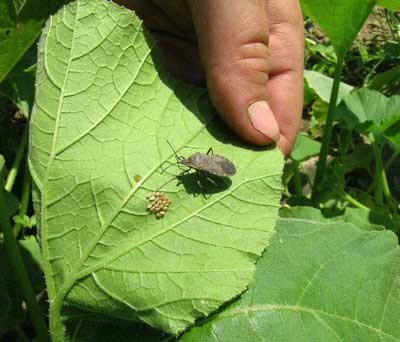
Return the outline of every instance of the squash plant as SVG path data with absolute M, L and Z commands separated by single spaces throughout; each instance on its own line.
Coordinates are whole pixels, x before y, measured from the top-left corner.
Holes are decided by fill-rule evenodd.
M 390 187 L 382 157 L 385 145 L 399 150 L 398 124 L 400 117 L 398 96 L 388 98 L 373 90 L 356 90 L 340 81 L 346 53 L 374 5 L 372 0 L 302 1 L 303 9 L 326 33 L 335 48 L 337 62 L 334 80 L 310 70 L 305 75 L 309 92 L 328 107 L 322 142 L 301 134 L 290 157 L 296 196 L 291 196 L 283 181 L 284 159 L 279 150 L 255 148 L 240 142 L 219 120 L 205 90 L 174 79 L 161 65 L 157 46 L 133 12 L 105 0 L 80 0 L 66 5 L 46 21 L 37 49 L 37 63 L 33 66 L 26 56 L 6 75 L 16 63 L 0 68 L 6 78 L 0 86 L 0 91 L 13 101 L 31 123 L 23 132 L 14 161 L 7 166 L 0 157 L 0 223 L 2 230 L 0 245 L 0 261 L 15 273 L 14 283 L 8 271 L 0 275 L 0 333 L 15 328 L 23 318 L 18 305 L 24 297 L 38 341 L 50 339 L 35 295 L 44 289 L 37 277 L 38 266 L 44 271 L 49 307 L 49 333 L 53 341 L 247 341 L 354 341 L 400 341 L 400 262 L 400 250 L 396 236 L 399 205 Z M 341 216 L 326 218 L 320 210 L 322 190 L 331 180 L 332 165 L 328 165 L 334 121 L 345 129 L 348 143 L 353 133 L 366 135 L 373 145 L 376 177 L 372 185 L 377 207 L 368 207 L 344 192 L 343 199 L 357 208 L 348 208 Z M 220 184 L 209 183 L 204 189 L 193 172 L 175 177 L 180 171 L 168 142 L 183 156 L 210 149 L 233 161 L 237 169 L 236 175 Z M 305 197 L 300 168 L 308 158 L 320 154 L 311 196 Z M 147 210 L 149 194 L 161 190 L 172 202 L 164 217 L 158 218 Z M 36 72 L 35 103 L 30 102 L 29 92 L 16 91 Z M 297 196 L 313 205 L 280 210 L 283 192 L 288 204 Z M 38 31 L 35 25 L 25 43 L 19 45 L 20 51 L 26 52 Z M 27 2 L 14 1 L 12 5 L 17 19 Z M 36 239 L 28 232 L 37 221 L 40 256 Z M 35 216 L 28 217 L 31 183 Z M 336 178 L 339 190 L 344 188 L 345 180 Z M 28 143 L 28 171 L 24 166 Z M 15 292 L 15 281 L 21 289 Z

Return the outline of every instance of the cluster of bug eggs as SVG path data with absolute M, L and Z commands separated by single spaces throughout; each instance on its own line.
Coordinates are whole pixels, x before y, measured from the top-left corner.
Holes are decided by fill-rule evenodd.
M 154 213 L 157 218 L 160 218 L 164 216 L 166 211 L 171 204 L 172 203 L 171 201 L 164 193 L 160 192 L 153 192 L 147 196 L 147 199 L 149 203 L 148 207 L 147 205 L 147 210 L 152 211 L 150 212 Z

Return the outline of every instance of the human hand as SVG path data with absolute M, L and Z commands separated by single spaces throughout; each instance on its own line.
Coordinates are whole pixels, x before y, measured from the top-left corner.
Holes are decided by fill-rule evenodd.
M 114 0 L 118 3 L 135 10 L 155 36 L 162 50 L 171 71 L 176 76 L 187 81 L 198 83 L 206 81 L 212 101 L 227 124 L 243 139 L 253 144 L 264 145 L 275 141 L 284 153 L 288 154 L 295 141 L 301 118 L 303 95 L 303 65 L 304 37 L 303 20 L 298 0 L 172 0 L 168 1 L 154 0 Z

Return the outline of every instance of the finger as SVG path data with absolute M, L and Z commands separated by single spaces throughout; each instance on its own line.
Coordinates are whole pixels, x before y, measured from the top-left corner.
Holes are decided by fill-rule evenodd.
M 279 140 L 279 128 L 273 112 L 270 107 L 267 94 L 268 74 L 270 67 L 268 61 L 268 21 L 266 0 L 239 0 L 231 1 L 227 4 L 227 0 L 191 0 L 189 2 L 195 27 L 198 37 L 201 58 L 205 69 L 208 88 L 214 104 L 225 120 L 243 139 L 256 144 L 266 144 Z
M 270 16 L 270 53 L 269 60 L 271 69 L 268 87 L 269 101 L 271 108 L 275 115 L 280 129 L 281 137 L 278 144 L 285 154 L 289 153 L 294 143 L 300 126 L 303 103 L 303 79 L 304 57 L 304 35 L 303 20 L 298 0 L 287 0 L 283 6 L 281 0 L 269 1 L 268 12 Z

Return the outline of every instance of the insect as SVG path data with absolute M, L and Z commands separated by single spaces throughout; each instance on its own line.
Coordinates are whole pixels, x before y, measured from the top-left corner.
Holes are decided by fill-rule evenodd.
M 197 152 L 186 158 L 186 157 L 177 154 L 177 153 L 170 143 L 167 140 L 167 142 L 174 153 L 176 159 L 176 163 L 171 163 L 167 168 L 163 169 L 163 173 L 171 166 L 177 165 L 182 171 L 177 177 L 180 183 L 188 184 L 190 183 L 185 182 L 185 177 L 191 170 L 195 170 L 196 181 L 197 185 L 204 197 L 217 189 L 221 188 L 222 189 L 228 187 L 229 181 L 222 179 L 224 178 L 233 176 L 236 172 L 236 167 L 230 160 L 222 156 L 214 154 L 211 147 L 206 153 L 201 153 Z M 214 186 L 205 188 L 207 187 L 203 186 L 207 183 Z
M 179 166 L 187 166 L 188 168 L 183 170 L 187 173 L 191 169 L 197 170 L 197 172 L 209 174 L 217 176 L 226 177 L 230 177 L 236 174 L 236 168 L 234 164 L 228 159 L 222 156 L 214 154 L 212 148 L 209 148 L 206 154 L 197 152 L 186 158 L 183 156 L 178 155 L 170 143 L 167 140 L 167 142 L 173 151 L 176 159 L 176 164 Z

